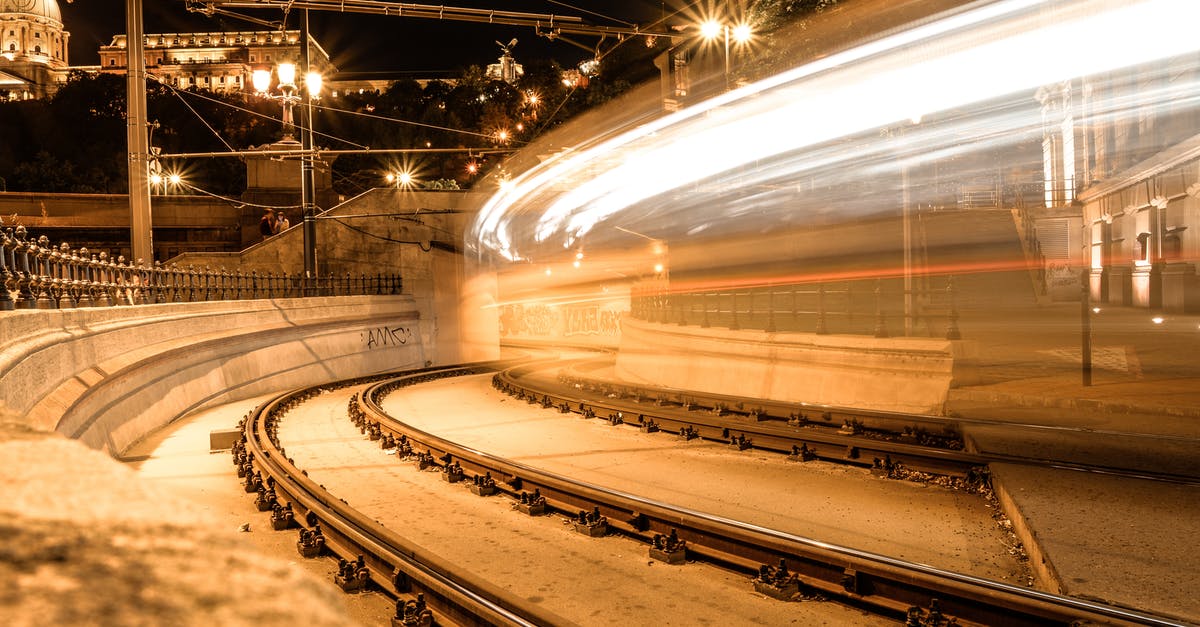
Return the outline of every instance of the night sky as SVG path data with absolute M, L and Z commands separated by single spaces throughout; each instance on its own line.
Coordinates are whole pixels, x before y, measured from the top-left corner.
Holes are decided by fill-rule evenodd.
M 517 60 L 551 57 L 571 66 L 589 57 L 589 53 L 573 45 L 536 36 L 532 28 L 401 17 L 310 11 L 310 26 L 315 36 L 341 71 L 402 71 L 416 74 L 453 72 L 472 64 L 483 65 L 495 62 L 501 51 L 494 41 L 520 40 L 513 53 Z M 681 4 L 676 0 L 524 0 L 448 0 L 423 4 L 581 16 L 589 23 L 610 26 L 620 23 L 604 17 L 646 25 Z M 70 33 L 70 64 L 85 65 L 98 63 L 98 47 L 125 31 L 124 0 L 58 0 L 66 30 Z M 183 0 L 142 0 L 146 33 L 266 29 L 253 23 L 226 17 L 208 17 L 187 11 Z M 236 10 L 269 20 L 280 20 L 282 11 Z M 298 12 L 293 12 L 288 21 L 288 29 L 299 29 Z M 577 41 L 593 46 L 598 39 L 574 35 Z

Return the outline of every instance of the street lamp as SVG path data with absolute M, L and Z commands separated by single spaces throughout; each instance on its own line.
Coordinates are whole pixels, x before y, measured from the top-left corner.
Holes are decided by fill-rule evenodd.
M 254 70 L 251 78 L 253 87 L 259 96 L 281 101 L 283 111 L 283 142 L 296 143 L 292 109 L 297 102 L 303 102 L 305 115 L 302 129 L 301 152 L 301 203 L 303 215 L 303 250 L 305 293 L 312 293 L 318 275 L 315 188 L 313 172 L 313 119 L 311 101 L 319 97 L 323 81 L 319 73 L 311 71 L 309 43 L 308 10 L 304 9 L 301 14 L 300 51 L 300 63 L 305 73 L 303 96 L 296 83 L 297 69 L 294 63 L 281 63 L 275 68 L 280 94 L 270 94 L 271 72 L 267 69 Z
M 275 68 L 280 94 L 271 94 L 272 72 L 268 69 L 257 69 L 252 74 L 252 83 L 256 93 L 259 97 L 280 101 L 282 108 L 283 142 L 295 143 L 295 127 L 293 115 L 293 106 L 304 99 L 299 95 L 299 88 L 296 83 L 296 66 L 292 63 L 281 63 Z M 310 72 L 305 77 L 304 86 L 310 98 L 318 98 L 323 80 L 318 72 Z
M 385 177 L 385 179 L 389 184 L 399 188 L 409 188 L 413 186 L 415 181 L 412 173 L 405 171 L 400 171 L 398 172 L 388 172 Z
M 712 41 L 719 37 L 723 37 L 724 53 L 724 73 L 726 88 L 729 89 L 730 75 L 730 51 L 731 39 L 735 45 L 746 45 L 752 37 L 753 33 L 751 26 L 747 22 L 742 22 L 732 25 L 710 19 L 700 24 L 700 34 L 705 40 Z

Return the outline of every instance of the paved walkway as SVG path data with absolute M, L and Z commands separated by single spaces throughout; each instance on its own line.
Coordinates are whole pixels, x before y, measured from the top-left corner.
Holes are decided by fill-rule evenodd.
M 1155 324 L 1152 313 L 1142 309 L 1104 307 L 1091 315 L 1093 368 L 1091 385 L 1083 386 L 1081 314 L 1078 303 L 963 320 L 964 339 L 979 341 L 979 384 L 950 390 L 947 414 L 1009 423 L 998 426 L 964 426 L 965 433 L 979 450 L 1036 456 L 1065 461 L 1200 478 L 1200 358 L 1200 318 L 1170 315 Z M 1061 593 L 1101 600 L 1200 623 L 1200 541 L 1200 486 L 998 463 L 992 467 L 995 485 L 1044 582 Z

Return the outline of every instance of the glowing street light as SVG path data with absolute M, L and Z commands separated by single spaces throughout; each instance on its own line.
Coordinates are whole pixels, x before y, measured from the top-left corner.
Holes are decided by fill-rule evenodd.
M 747 22 L 740 22 L 733 25 L 725 24 L 711 18 L 699 25 L 699 33 L 705 40 L 714 41 L 719 37 L 723 38 L 724 52 L 724 75 L 727 89 L 729 88 L 730 74 L 730 45 L 731 37 L 737 45 L 745 45 L 749 43 L 753 35 L 752 27 Z
M 388 172 L 385 177 L 385 179 L 389 185 L 393 185 L 397 187 L 408 188 L 413 186 L 415 180 L 411 172 L 405 171 L 401 171 L 397 172 Z
M 252 83 L 256 93 L 259 97 L 280 101 L 282 108 L 283 130 L 283 141 L 295 142 L 295 126 L 293 116 L 293 106 L 302 100 L 296 80 L 296 66 L 292 63 L 279 63 L 274 70 L 278 81 L 279 94 L 271 94 L 272 72 L 268 69 L 257 69 L 252 72 Z M 318 72 L 310 72 L 305 76 L 304 87 L 310 98 L 318 98 L 324 81 Z

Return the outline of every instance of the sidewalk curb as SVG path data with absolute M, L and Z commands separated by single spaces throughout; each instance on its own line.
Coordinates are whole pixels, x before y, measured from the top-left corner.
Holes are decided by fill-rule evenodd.
M 1127 400 L 1112 400 L 1062 397 L 1038 396 L 1007 392 L 980 390 L 961 390 L 951 390 L 947 398 L 947 407 L 956 402 L 969 402 L 1025 408 L 1048 408 L 1088 410 L 1116 414 L 1158 414 L 1181 417 L 1200 418 L 1200 407 L 1157 404 L 1141 402 L 1131 402 Z

